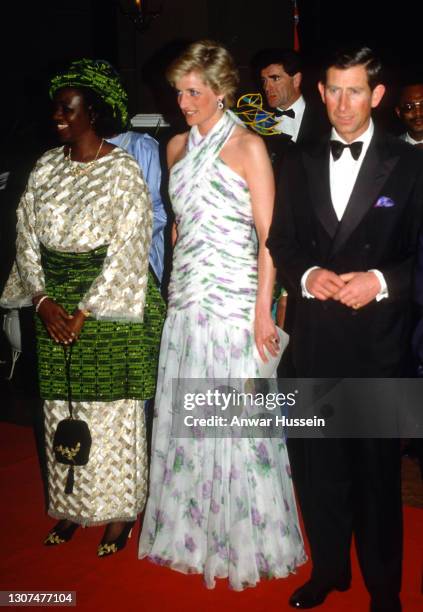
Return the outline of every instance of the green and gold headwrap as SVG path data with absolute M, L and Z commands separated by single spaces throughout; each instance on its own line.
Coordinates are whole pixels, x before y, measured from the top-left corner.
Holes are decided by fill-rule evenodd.
M 86 87 L 90 88 L 94 91 L 102 98 L 104 102 L 111 106 L 115 117 L 120 117 L 123 125 L 127 125 L 128 120 L 127 95 L 116 72 L 108 62 L 103 60 L 94 60 L 85 58 L 71 63 L 68 71 L 52 78 L 49 91 L 50 97 L 53 97 L 57 90 L 64 87 Z

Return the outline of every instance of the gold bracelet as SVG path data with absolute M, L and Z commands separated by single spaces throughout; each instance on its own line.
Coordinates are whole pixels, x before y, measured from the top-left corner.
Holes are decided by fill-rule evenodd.
M 36 305 L 35 306 L 35 312 L 38 313 L 40 307 L 43 302 L 47 299 L 49 299 L 49 296 L 47 295 L 43 295 L 38 301 Z

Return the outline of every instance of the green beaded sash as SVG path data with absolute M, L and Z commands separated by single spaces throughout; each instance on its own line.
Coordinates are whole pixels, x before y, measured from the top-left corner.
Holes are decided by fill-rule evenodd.
M 90 317 L 86 320 L 80 336 L 74 345 L 70 371 L 72 397 L 74 401 L 112 401 L 125 398 L 144 400 L 154 396 L 160 339 L 165 313 L 165 303 L 156 284 L 153 274 L 149 271 L 143 323 L 108 321 L 98 321 Z M 86 253 L 66 253 L 49 250 L 41 245 L 41 259 L 45 277 L 46 293 L 69 312 L 72 313 L 101 270 L 107 251 L 107 245 Z M 40 318 L 36 316 L 37 341 L 40 391 L 42 398 L 50 400 L 67 400 L 67 387 L 65 375 L 65 365 L 62 346 L 54 342 L 50 337 Z

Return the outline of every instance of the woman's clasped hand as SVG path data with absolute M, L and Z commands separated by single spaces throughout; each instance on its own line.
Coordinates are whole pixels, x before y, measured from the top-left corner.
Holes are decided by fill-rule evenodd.
M 85 316 L 81 310 L 76 309 L 73 314 L 69 314 L 61 305 L 56 303 L 53 299 L 47 297 L 42 300 L 37 300 L 35 305 L 40 302 L 37 312 L 46 327 L 49 334 L 56 342 L 64 344 L 69 344 L 77 340 L 84 324 Z

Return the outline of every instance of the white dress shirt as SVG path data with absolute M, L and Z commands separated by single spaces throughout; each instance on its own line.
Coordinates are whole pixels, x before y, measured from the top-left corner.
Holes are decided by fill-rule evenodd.
M 329 169 L 331 199 L 337 217 L 340 222 L 345 211 L 358 175 L 360 169 L 374 132 L 374 126 L 371 119 L 368 128 L 356 141 L 364 142 L 361 153 L 357 161 L 352 157 L 350 149 L 346 148 L 343 152 L 338 160 L 334 161 L 333 157 L 330 153 Z M 332 128 L 331 137 L 332 140 L 337 140 L 345 144 L 350 144 L 340 137 L 334 128 Z
M 302 94 L 293 104 L 286 109 L 277 109 L 280 110 L 293 110 L 295 114 L 294 118 L 289 117 L 285 115 L 281 116 L 278 122 L 275 127 L 275 130 L 288 135 L 291 137 L 292 141 L 296 142 L 299 132 L 305 108 L 305 101 Z
M 364 143 L 360 155 L 356 161 L 352 156 L 349 148 L 344 149 L 340 157 L 335 161 L 331 153 L 329 156 L 330 159 L 329 164 L 330 186 L 331 200 L 339 222 L 343 217 L 363 161 L 374 133 L 374 125 L 371 119 L 369 125 L 366 131 L 355 140 Z M 378 270 L 371 269 L 379 280 L 381 288 L 376 297 L 376 302 L 389 296 L 386 282 L 382 273 Z M 318 266 L 313 266 L 304 273 L 301 279 L 302 296 L 308 298 L 313 298 L 315 297 L 306 290 L 306 282 L 309 275 L 313 270 L 318 268 Z M 338 140 L 345 144 L 352 144 L 346 142 L 337 132 L 334 127 L 332 128 L 331 137 L 332 140 Z
M 404 141 L 414 146 L 417 145 L 422 145 L 423 143 L 423 139 L 419 141 L 414 140 L 409 134 L 407 131 L 406 133 L 401 135 L 400 138 Z

